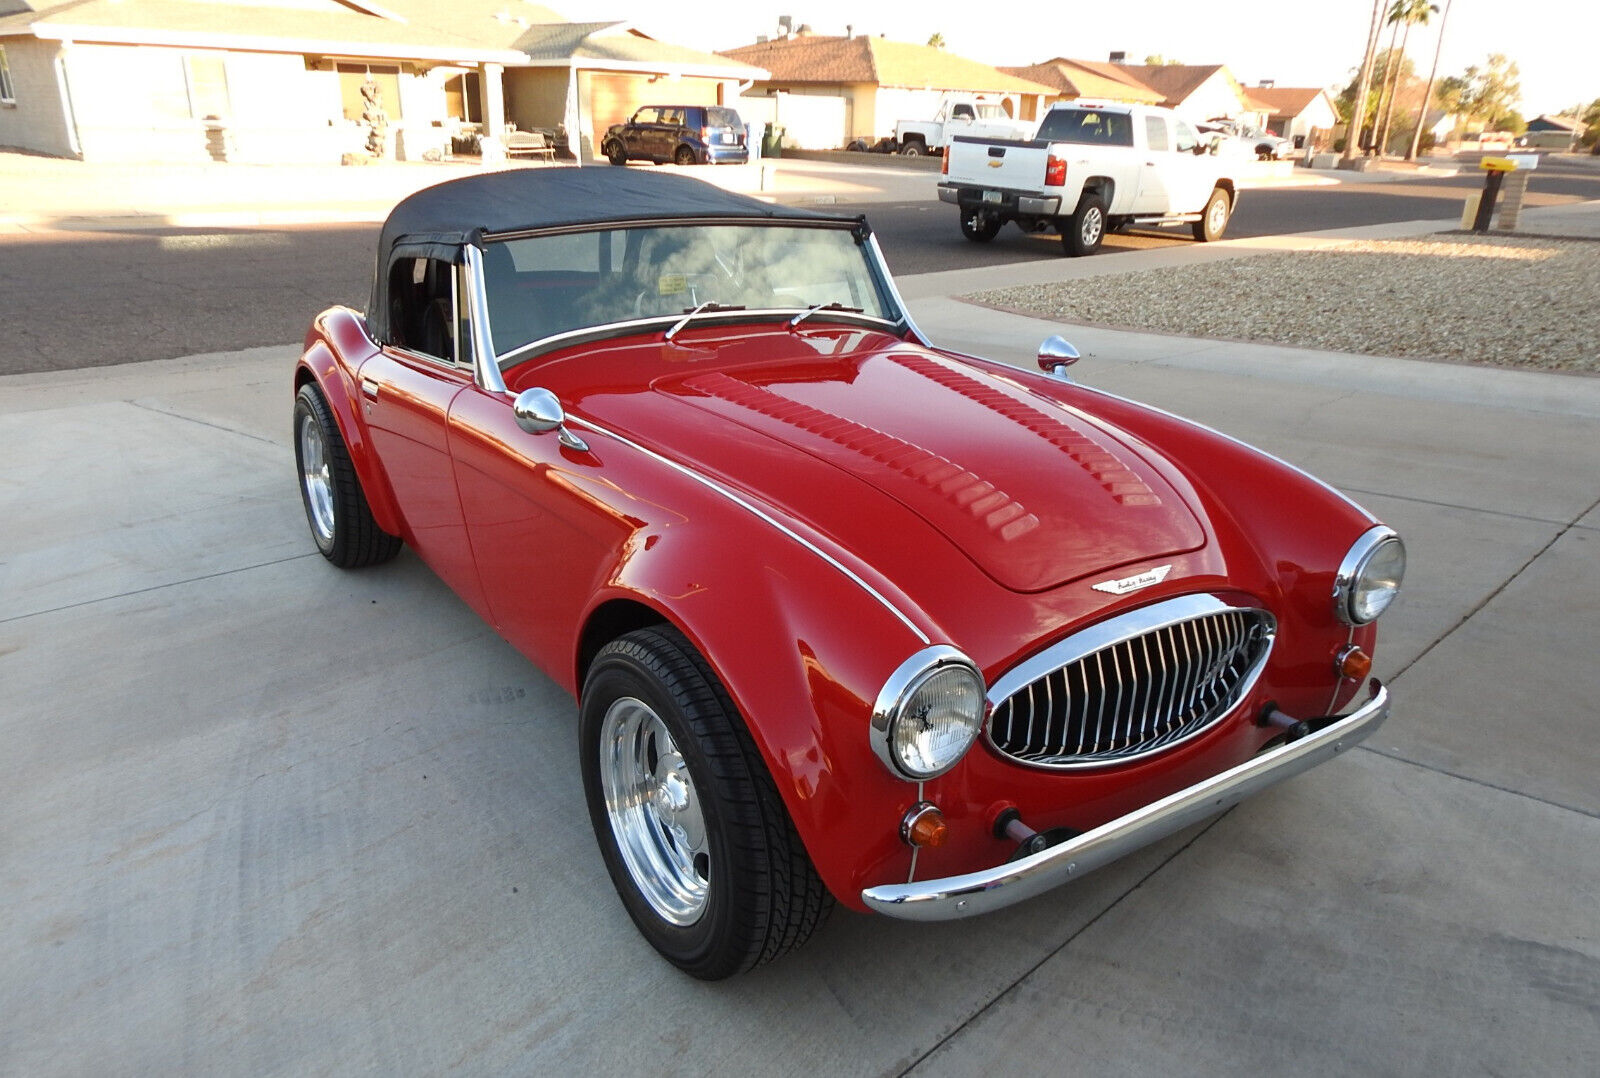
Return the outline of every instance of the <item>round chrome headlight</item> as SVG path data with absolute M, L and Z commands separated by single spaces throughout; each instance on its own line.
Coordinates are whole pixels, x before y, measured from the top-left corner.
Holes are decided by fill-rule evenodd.
M 978 736 L 986 710 L 985 689 L 981 675 L 972 661 L 954 648 L 939 644 L 917 653 L 890 676 L 878 698 L 871 721 L 872 748 L 889 769 L 899 777 L 915 781 L 930 779 L 949 770 L 966 754 Z
M 1372 622 L 1384 612 L 1399 592 L 1405 571 L 1406 555 L 1403 542 L 1393 530 L 1380 525 L 1363 534 L 1352 547 L 1340 566 L 1334 589 L 1335 613 L 1346 624 L 1358 626 Z

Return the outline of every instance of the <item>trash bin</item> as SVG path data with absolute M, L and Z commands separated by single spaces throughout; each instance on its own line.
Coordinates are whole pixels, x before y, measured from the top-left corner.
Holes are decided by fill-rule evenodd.
M 746 137 L 747 159 L 751 162 L 756 162 L 762 155 L 767 124 L 761 120 L 746 123 Z
M 781 158 L 782 140 L 786 130 L 784 127 L 776 125 L 768 125 L 767 130 L 762 139 L 762 157 Z

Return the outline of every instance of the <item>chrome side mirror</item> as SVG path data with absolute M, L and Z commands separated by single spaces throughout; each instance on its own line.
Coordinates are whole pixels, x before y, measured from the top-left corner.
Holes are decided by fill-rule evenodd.
M 1072 382 L 1066 368 L 1079 361 L 1080 355 L 1076 348 L 1059 335 L 1053 335 L 1042 342 L 1039 348 L 1037 359 L 1041 370 L 1064 381 Z
M 519 427 L 532 435 L 556 431 L 561 445 L 580 451 L 588 451 L 588 445 L 565 426 L 564 410 L 555 394 L 545 388 L 530 388 L 519 393 L 513 401 L 514 416 Z

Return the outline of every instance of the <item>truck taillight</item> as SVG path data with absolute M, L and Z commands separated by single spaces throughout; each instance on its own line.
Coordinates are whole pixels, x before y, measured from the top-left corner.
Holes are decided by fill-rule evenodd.
M 941 175 L 948 175 L 950 156 L 949 147 L 942 156 L 941 169 Z
M 1045 186 L 1064 186 L 1066 182 L 1067 163 L 1064 158 L 1058 156 L 1054 153 L 1049 153 L 1047 160 L 1047 165 L 1045 179 Z

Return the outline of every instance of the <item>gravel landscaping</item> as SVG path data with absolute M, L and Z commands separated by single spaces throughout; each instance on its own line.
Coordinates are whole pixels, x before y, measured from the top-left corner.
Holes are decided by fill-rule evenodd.
M 1579 372 L 1600 372 L 1600 325 L 1594 317 L 1595 296 L 1600 296 L 1600 241 L 1443 233 L 1389 241 L 1353 241 L 1330 249 L 1252 256 L 1205 264 L 982 292 L 965 298 L 982 304 L 1061 320 L 1196 336 L 1268 342 L 1297 347 Z

